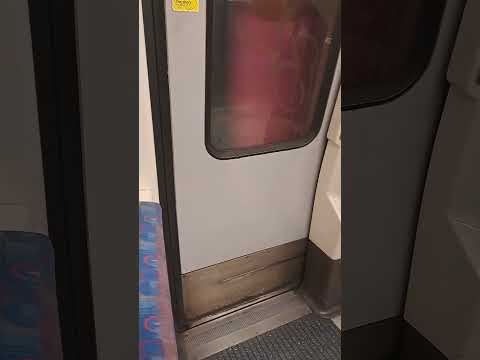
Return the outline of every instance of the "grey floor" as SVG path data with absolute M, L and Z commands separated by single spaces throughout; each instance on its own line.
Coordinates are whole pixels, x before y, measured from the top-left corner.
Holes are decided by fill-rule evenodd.
M 207 360 L 323 360 L 341 360 L 341 354 L 340 331 L 332 321 L 321 317 L 315 314 L 310 314 L 299 319 L 227 349 L 209 357 Z

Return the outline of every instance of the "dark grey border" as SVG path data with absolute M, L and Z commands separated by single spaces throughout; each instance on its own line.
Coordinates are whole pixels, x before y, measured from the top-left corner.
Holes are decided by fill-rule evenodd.
M 340 2 L 338 3 L 337 18 L 333 35 L 332 44 L 325 70 L 325 76 L 319 94 L 315 118 L 318 119 L 308 135 L 301 139 L 283 142 L 276 144 L 251 147 L 247 149 L 237 150 L 236 149 L 219 151 L 211 145 L 210 117 L 211 101 L 209 96 L 212 78 L 210 68 L 212 53 L 211 44 L 212 32 L 213 30 L 211 25 L 213 21 L 215 5 L 219 0 L 207 0 L 206 60 L 205 87 L 205 147 L 210 155 L 219 160 L 227 160 L 282 151 L 286 151 L 306 146 L 314 140 L 321 128 L 328 101 L 338 59 L 340 49 L 341 29 L 341 6 Z
M 139 358 L 139 270 L 138 266 L 139 234 L 139 97 L 139 23 L 138 0 L 75 0 L 75 5 L 78 63 L 81 125 L 83 140 L 83 154 L 84 187 L 88 226 L 89 249 L 98 358 L 104 360 L 131 360 Z M 90 360 L 89 356 L 82 356 L 80 360 Z
M 43 2 L 28 0 L 29 9 L 40 134 L 42 152 L 49 238 L 53 246 L 55 258 L 55 272 L 59 315 L 64 359 L 96 359 L 97 355 L 88 247 L 88 233 L 83 181 L 83 161 L 76 44 L 77 36 L 75 27 L 74 0 L 48 0 Z

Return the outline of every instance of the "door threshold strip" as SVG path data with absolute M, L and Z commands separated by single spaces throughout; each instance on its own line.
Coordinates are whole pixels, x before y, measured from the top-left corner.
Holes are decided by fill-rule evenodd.
M 186 360 L 200 360 L 233 346 L 291 322 L 311 313 L 310 309 L 299 295 L 292 291 L 264 301 L 212 321 L 203 324 L 188 330 L 181 334 L 180 339 L 181 346 L 183 351 L 182 358 Z

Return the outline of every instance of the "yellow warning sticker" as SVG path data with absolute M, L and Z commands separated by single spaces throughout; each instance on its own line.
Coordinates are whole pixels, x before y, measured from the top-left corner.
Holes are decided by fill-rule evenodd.
M 198 12 L 199 10 L 199 0 L 172 0 L 172 5 L 173 11 L 190 12 Z

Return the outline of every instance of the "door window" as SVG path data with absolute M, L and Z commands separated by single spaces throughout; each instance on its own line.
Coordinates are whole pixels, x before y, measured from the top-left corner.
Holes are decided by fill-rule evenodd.
M 285 149 L 304 145 L 314 138 L 321 125 L 337 55 L 336 22 L 339 4 L 337 0 L 211 0 L 208 4 L 209 13 L 207 54 L 207 85 L 206 138 L 207 148 L 216 157 L 229 158 Z

